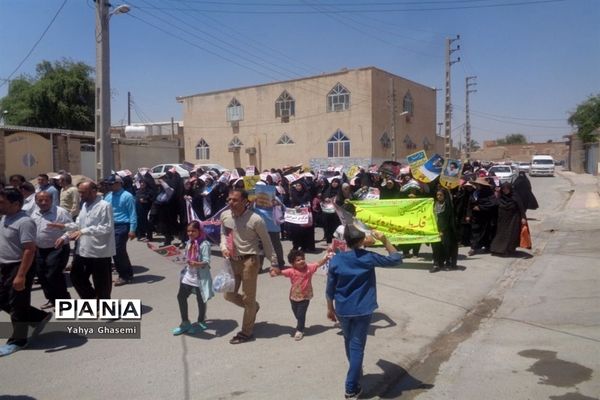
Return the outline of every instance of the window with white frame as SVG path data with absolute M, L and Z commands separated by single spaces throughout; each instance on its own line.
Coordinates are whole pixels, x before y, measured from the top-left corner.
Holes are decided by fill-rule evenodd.
M 328 93 L 327 100 L 327 112 L 333 112 L 343 111 L 350 108 L 350 92 L 343 86 L 338 82 L 335 87 Z
M 413 99 L 411 94 L 409 93 L 411 92 L 407 92 L 403 99 L 403 112 L 407 112 L 409 116 L 412 116 L 414 111 Z
M 275 103 L 275 114 L 276 118 L 288 118 L 295 115 L 295 100 L 288 92 L 284 90 L 282 94 L 278 98 Z
M 289 144 L 293 144 L 295 143 L 290 136 L 286 133 L 284 133 L 279 139 L 276 144 L 283 145 Z
M 350 157 L 350 140 L 342 131 L 338 129 L 331 137 L 327 142 L 328 150 L 328 157 Z
M 227 108 L 227 121 L 230 122 L 234 122 L 243 120 L 244 113 L 243 111 L 243 107 L 239 101 L 235 98 L 233 98 L 229 104 Z
M 210 148 L 206 141 L 205 141 L 202 137 L 196 146 L 195 151 L 196 149 L 196 159 L 199 160 L 209 160 L 210 158 Z

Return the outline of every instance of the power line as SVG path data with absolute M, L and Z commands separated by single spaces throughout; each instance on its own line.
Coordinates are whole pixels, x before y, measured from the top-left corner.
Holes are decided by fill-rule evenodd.
M 342 25 L 354 30 L 364 35 L 372 38 L 390 46 L 398 48 L 403 50 L 412 52 L 417 54 L 435 58 L 438 56 L 416 50 L 402 46 L 391 42 L 358 27 L 347 24 L 340 16 L 336 15 L 336 11 L 340 9 L 333 7 L 328 7 L 328 9 L 324 9 L 320 7 L 314 6 L 310 6 L 315 10 L 320 11 L 328 17 L 342 24 Z M 350 16 L 344 17 L 349 21 L 357 25 L 361 25 L 369 28 L 370 26 L 365 24 L 362 22 L 350 17 Z M 378 27 L 378 31 L 381 32 L 382 31 L 381 27 Z
M 0 82 L 0 87 L 2 87 L 8 83 L 11 79 L 14 74 L 16 73 L 29 57 L 44 37 L 66 4 L 68 0 L 64 0 L 63 2 L 46 28 L 38 39 L 34 44 L 27 54 L 13 71 L 1 84 Z
M 439 7 L 406 8 L 390 9 L 378 9 L 371 7 L 367 9 L 357 10 L 338 10 L 330 13 L 339 14 L 352 14 L 385 13 L 410 12 L 437 11 L 459 10 L 468 9 L 476 9 L 510 7 L 553 3 L 564 2 L 568 0 L 531 0 L 529 1 L 516 1 L 508 3 L 487 4 Z M 318 14 L 323 12 L 314 10 L 283 10 L 279 11 L 271 10 L 241 10 L 237 9 L 233 10 L 203 9 L 195 9 L 176 7 L 151 7 L 157 10 L 165 10 L 194 11 L 206 13 L 237 14 L 272 14 Z
M 127 15 L 151 26 L 169 35 L 207 52 L 217 57 L 246 69 L 248 69 L 275 81 L 282 81 L 281 76 L 275 76 L 239 62 L 228 56 L 223 55 L 217 51 L 198 44 L 163 28 L 146 20 L 129 13 Z M 283 75 L 287 79 L 301 79 L 306 77 L 289 70 L 287 74 L 270 67 L 273 66 L 282 70 L 286 70 L 286 68 L 271 64 L 265 66 L 264 63 L 257 62 L 245 56 L 238 56 L 243 60 L 258 67 L 265 68 L 279 75 Z M 144 10 L 144 12 L 161 21 L 165 25 L 179 30 L 198 39 L 202 39 L 199 35 L 184 29 L 164 19 Z M 320 95 L 323 89 L 316 83 L 310 83 L 309 86 L 313 86 L 315 90 L 311 90 L 305 87 L 300 87 L 300 89 Z M 208 43 L 223 51 L 231 53 L 231 49 L 225 48 L 224 47 L 213 43 Z M 359 98 L 367 98 L 368 96 L 356 90 L 355 96 Z M 217 38 L 219 41 L 235 48 L 239 47 Z
M 551 119 L 545 118 L 525 118 L 506 116 L 489 113 L 481 111 L 479 111 L 471 110 L 472 113 L 476 113 L 481 115 L 494 117 L 499 118 L 512 120 L 527 121 L 564 121 L 567 119 L 565 118 L 555 118 Z M 461 108 L 459 107 L 457 106 L 457 108 Z

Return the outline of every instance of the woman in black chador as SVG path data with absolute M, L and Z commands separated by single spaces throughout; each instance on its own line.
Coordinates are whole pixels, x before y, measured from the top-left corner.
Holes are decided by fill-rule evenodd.
M 491 245 L 491 251 L 493 255 L 511 255 L 519 245 L 520 239 L 520 234 L 521 226 L 526 223 L 526 210 L 519 196 L 514 192 L 511 184 L 507 182 L 501 185 L 501 194 L 498 200 L 498 214 L 496 234 Z
M 295 249 L 301 249 L 306 252 L 315 252 L 314 225 L 313 223 L 308 226 L 303 226 L 295 224 L 290 224 L 290 234 L 294 250 Z M 290 190 L 290 207 L 306 207 L 311 209 L 312 199 L 310 191 L 307 188 L 303 180 L 299 180 L 292 183 Z
M 522 202 L 525 210 L 536 210 L 539 206 L 536 198 L 532 191 L 531 184 L 524 171 L 520 171 L 518 177 L 514 180 L 513 184 L 513 188 L 514 192 L 518 195 Z
M 468 254 L 470 256 L 475 254 L 483 248 L 488 249 L 494 235 L 497 216 L 497 200 L 489 183 L 485 179 L 480 177 L 473 183 L 477 189 L 471 195 L 467 212 L 467 220 L 471 225 L 471 248 Z
M 435 214 L 441 241 L 436 243 L 432 243 L 433 257 L 434 264 L 429 272 L 436 272 L 445 267 L 457 269 L 458 242 L 457 241 L 455 220 L 453 206 L 448 192 L 443 189 L 439 189 L 436 193 L 436 200 L 434 206 Z

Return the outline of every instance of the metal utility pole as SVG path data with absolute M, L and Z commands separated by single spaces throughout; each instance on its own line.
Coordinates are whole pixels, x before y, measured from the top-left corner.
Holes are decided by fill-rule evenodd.
M 469 100 L 470 94 L 478 91 L 474 89 L 469 88 L 477 85 L 477 83 L 472 81 L 478 77 L 474 76 L 467 76 L 465 79 L 466 87 L 465 85 L 466 95 L 465 97 L 466 101 L 465 108 L 466 116 L 465 121 L 466 135 L 466 139 L 465 158 L 470 160 L 471 146 L 471 130 L 470 121 Z
M 98 181 L 109 176 L 112 168 L 112 151 L 110 131 L 110 123 L 111 119 L 110 110 L 110 75 L 109 15 L 109 3 L 105 0 L 96 0 L 96 28 L 95 32 L 96 42 L 96 90 L 95 113 L 96 167 L 96 180 Z
M 389 98 L 391 114 L 391 137 L 392 161 L 397 161 L 396 142 L 396 134 L 395 119 L 397 110 L 396 109 L 396 97 L 393 78 L 389 77 L 390 85 L 390 93 Z
M 458 35 L 454 38 L 446 38 L 446 51 L 445 74 L 445 158 L 450 158 L 451 154 L 451 116 L 452 112 L 451 105 L 451 66 L 461 60 L 459 56 L 456 61 L 451 61 L 451 57 L 452 53 L 460 49 L 460 44 L 455 48 L 451 48 L 452 43 L 460 39 L 460 35 Z

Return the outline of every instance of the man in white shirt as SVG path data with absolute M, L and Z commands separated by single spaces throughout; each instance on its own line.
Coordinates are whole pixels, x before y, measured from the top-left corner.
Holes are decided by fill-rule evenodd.
M 33 212 L 36 208 L 35 199 L 35 187 L 29 182 L 24 182 L 18 187 L 23 195 L 24 199 L 24 204 L 23 202 L 22 210 L 26 212 L 28 216 L 31 216 Z
M 31 216 L 36 224 L 36 269 L 44 294 L 48 301 L 40 309 L 46 309 L 54 306 L 55 300 L 71 298 L 67 289 L 66 280 L 63 272 L 67 264 L 70 253 L 69 239 L 64 229 L 49 226 L 48 223 L 60 223 L 66 225 L 73 222 L 69 212 L 63 208 L 52 205 L 52 197 L 50 193 L 43 191 L 35 194 L 35 200 L 37 207 Z
M 61 228 L 66 227 L 70 231 L 69 240 L 79 240 L 70 275 L 72 283 L 81 299 L 110 299 L 112 286 L 111 263 L 111 258 L 116 254 L 115 247 L 114 226 L 112 208 L 97 192 L 98 188 L 96 182 L 88 181 L 78 184 L 78 192 L 83 203 L 76 223 L 64 224 L 57 223 L 48 225 Z M 90 282 L 91 275 L 94 285 Z

